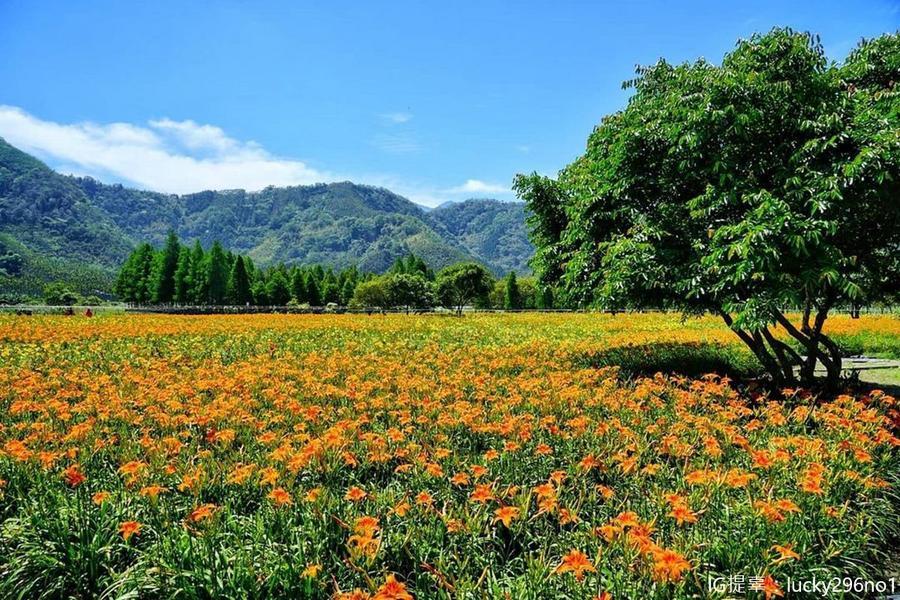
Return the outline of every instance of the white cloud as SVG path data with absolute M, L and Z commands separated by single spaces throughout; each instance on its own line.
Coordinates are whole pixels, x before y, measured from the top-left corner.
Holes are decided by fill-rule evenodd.
M 267 186 L 301 185 L 336 180 L 328 174 L 314 169 L 299 161 L 275 157 L 253 142 L 242 142 L 229 137 L 221 128 L 189 121 L 157 120 L 149 122 L 146 127 L 125 123 L 100 124 L 90 123 L 63 124 L 42 120 L 16 107 L 0 105 L 0 135 L 13 145 L 21 149 L 69 166 L 72 171 L 91 174 L 100 178 L 110 175 L 148 189 L 171 193 L 187 193 L 210 189 L 242 188 L 256 191 Z
M 450 193 L 463 193 L 486 194 L 509 194 L 510 191 L 508 187 L 496 184 L 489 183 L 475 179 L 469 179 L 463 184 L 446 191 Z
M 208 190 L 242 188 L 253 191 L 269 186 L 303 185 L 346 180 L 384 187 L 422 205 L 436 206 L 449 200 L 461 200 L 477 195 L 509 199 L 513 196 L 507 187 L 470 178 L 459 186 L 447 188 L 425 181 L 398 177 L 382 173 L 358 173 L 354 176 L 317 170 L 302 162 L 273 156 L 257 143 L 234 139 L 219 127 L 190 120 L 176 121 L 166 118 L 149 121 L 145 126 L 126 123 L 97 124 L 88 122 L 65 124 L 40 119 L 17 107 L 0 105 L 0 136 L 16 147 L 43 158 L 59 171 L 83 176 L 90 175 L 102 181 L 118 180 L 149 190 L 180 194 Z M 419 151 L 421 144 L 410 134 L 379 135 L 371 142 L 384 151 L 401 154 Z
M 412 113 L 406 112 L 391 112 L 387 113 L 383 113 L 379 115 L 382 120 L 389 124 L 402 124 L 410 121 L 413 117 Z

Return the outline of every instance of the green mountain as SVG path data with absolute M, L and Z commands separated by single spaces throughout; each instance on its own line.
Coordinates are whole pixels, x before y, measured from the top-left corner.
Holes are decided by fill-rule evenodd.
M 471 199 L 463 202 L 445 203 L 427 213 L 427 220 L 443 237 L 454 240 L 471 254 L 496 271 L 504 273 L 514 271 L 520 274 L 531 272 L 527 263 L 533 253 L 533 247 L 529 241 L 525 224 L 525 203 L 513 202 L 501 202 L 485 199 Z
M 218 239 L 225 247 L 250 256 L 260 266 L 273 262 L 328 265 L 340 268 L 354 264 L 366 271 L 384 272 L 396 258 L 413 251 L 436 269 L 461 260 L 478 260 L 498 274 L 513 269 L 524 273 L 533 251 L 524 229 L 524 204 L 476 199 L 428 211 L 389 190 L 347 182 L 278 188 L 270 187 L 254 193 L 241 190 L 209 191 L 178 196 L 103 184 L 93 179 L 64 176 L 0 139 L 0 294 L 36 294 L 47 280 L 65 280 L 84 293 L 109 290 L 117 268 L 135 245 L 145 240 L 160 246 L 170 228 L 186 243 L 198 238 L 206 247 Z

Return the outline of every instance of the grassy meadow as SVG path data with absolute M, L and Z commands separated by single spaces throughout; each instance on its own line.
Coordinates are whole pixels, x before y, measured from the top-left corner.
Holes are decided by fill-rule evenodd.
M 527 314 L 464 316 L 265 315 L 190 317 L 143 315 L 0 317 L 0 598 L 655 598 L 728 597 L 709 588 L 710 578 L 740 574 L 759 584 L 750 597 L 781 597 L 786 581 L 837 576 L 881 580 L 895 574 L 900 523 L 898 405 L 889 392 L 867 388 L 824 400 L 794 389 L 775 399 L 748 381 L 759 367 L 719 319 L 659 314 Z M 849 352 L 900 358 L 900 320 L 895 316 L 836 317 L 825 328 Z

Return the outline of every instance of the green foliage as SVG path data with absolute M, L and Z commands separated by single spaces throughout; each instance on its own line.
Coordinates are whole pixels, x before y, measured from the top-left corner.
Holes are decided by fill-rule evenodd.
M 357 307 L 390 308 L 391 304 L 391 299 L 387 287 L 385 278 L 381 277 L 376 277 L 361 283 L 356 287 L 351 304 Z
M 165 245 L 162 252 L 157 255 L 154 266 L 153 281 L 153 303 L 169 303 L 174 300 L 175 292 L 175 273 L 177 269 L 181 247 L 177 236 L 174 231 L 170 231 Z
M 493 200 L 471 199 L 463 202 L 448 202 L 427 213 L 427 221 L 443 238 L 452 240 L 480 262 L 486 265 L 496 274 L 511 271 L 522 273 L 529 272 L 528 262 L 534 251 L 529 239 L 525 223 L 526 209 L 522 202 L 498 202 Z
M 71 290 L 62 282 L 55 282 L 45 285 L 43 292 L 44 300 L 46 304 L 56 306 L 69 306 L 77 304 L 80 298 L 76 293 Z
M 900 36 L 888 35 L 861 44 L 842 65 L 829 64 L 817 39 L 784 28 L 740 42 L 718 67 L 703 60 L 675 66 L 663 61 L 639 70 L 628 86 L 635 90 L 625 109 L 605 118 L 590 136 L 586 153 L 561 171 L 556 182 L 536 175 L 518 176 L 514 188 L 529 205 L 532 239 L 538 248 L 533 264 L 544 284 L 558 285 L 565 301 L 609 307 L 662 307 L 721 314 L 779 383 L 791 383 L 797 365 L 805 382 L 811 381 L 816 358 L 827 366 L 832 385 L 840 373 L 840 353 L 821 331 L 829 310 L 836 305 L 866 303 L 896 296 L 900 281 L 900 136 L 900 98 L 895 87 L 900 51 Z M 774 338 L 769 327 L 783 326 L 803 345 L 805 360 Z M 784 311 L 799 306 L 805 313 L 799 329 L 786 320 Z
M 307 301 L 310 306 L 323 306 L 321 291 L 320 293 L 320 287 L 316 279 L 315 272 L 313 270 L 307 274 L 306 281 L 306 285 Z
M 190 250 L 185 246 L 181 246 L 174 276 L 174 302 L 181 304 L 187 304 L 193 302 L 192 265 L 192 255 Z
M 251 284 L 244 263 L 243 257 L 238 256 L 235 261 L 229 277 L 227 292 L 227 298 L 229 302 L 234 305 L 244 305 L 252 302 Z
M 462 263 L 446 267 L 436 274 L 436 289 L 437 297 L 443 306 L 456 309 L 460 315 L 465 306 L 475 301 L 486 297 L 490 291 L 493 283 L 489 272 L 482 266 L 476 263 Z
M 390 268 L 389 273 L 396 274 L 416 275 L 430 281 L 434 281 L 435 275 L 433 271 L 422 258 L 412 253 L 404 257 L 398 257 Z
M 523 308 L 523 302 L 515 272 L 510 272 L 505 279 L 504 308 L 514 310 Z
M 282 269 L 276 269 L 270 274 L 266 284 L 266 295 L 269 303 L 273 305 L 280 306 L 286 305 L 291 300 L 291 291 L 289 282 Z
M 760 375 L 760 365 L 746 348 L 728 344 L 660 342 L 658 343 L 615 346 L 587 354 L 575 362 L 594 368 L 605 367 L 618 367 L 624 377 L 652 376 L 658 372 L 688 376 L 699 377 L 709 373 L 716 373 L 739 379 Z
M 206 266 L 207 298 L 209 303 L 216 305 L 225 303 L 227 289 L 228 267 L 226 256 L 221 244 L 216 240 L 212 246 L 206 261 Z

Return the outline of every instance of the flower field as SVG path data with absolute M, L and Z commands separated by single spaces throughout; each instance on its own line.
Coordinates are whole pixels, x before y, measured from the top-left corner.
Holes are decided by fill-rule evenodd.
M 841 576 L 881 581 L 895 575 L 900 524 L 898 402 L 885 392 L 851 393 L 823 402 L 798 389 L 777 400 L 705 370 L 752 374 L 754 363 L 717 318 L 681 320 L 675 315 L 518 314 L 439 317 L 337 315 L 0 317 L 0 598 L 180 597 L 185 598 L 632 598 L 745 597 L 709 589 L 710 578 L 740 575 L 756 588 L 747 597 L 789 597 L 785 581 Z M 855 352 L 900 356 L 900 318 L 871 316 L 856 320 L 835 316 L 825 330 Z M 692 376 L 652 374 L 673 365 Z

